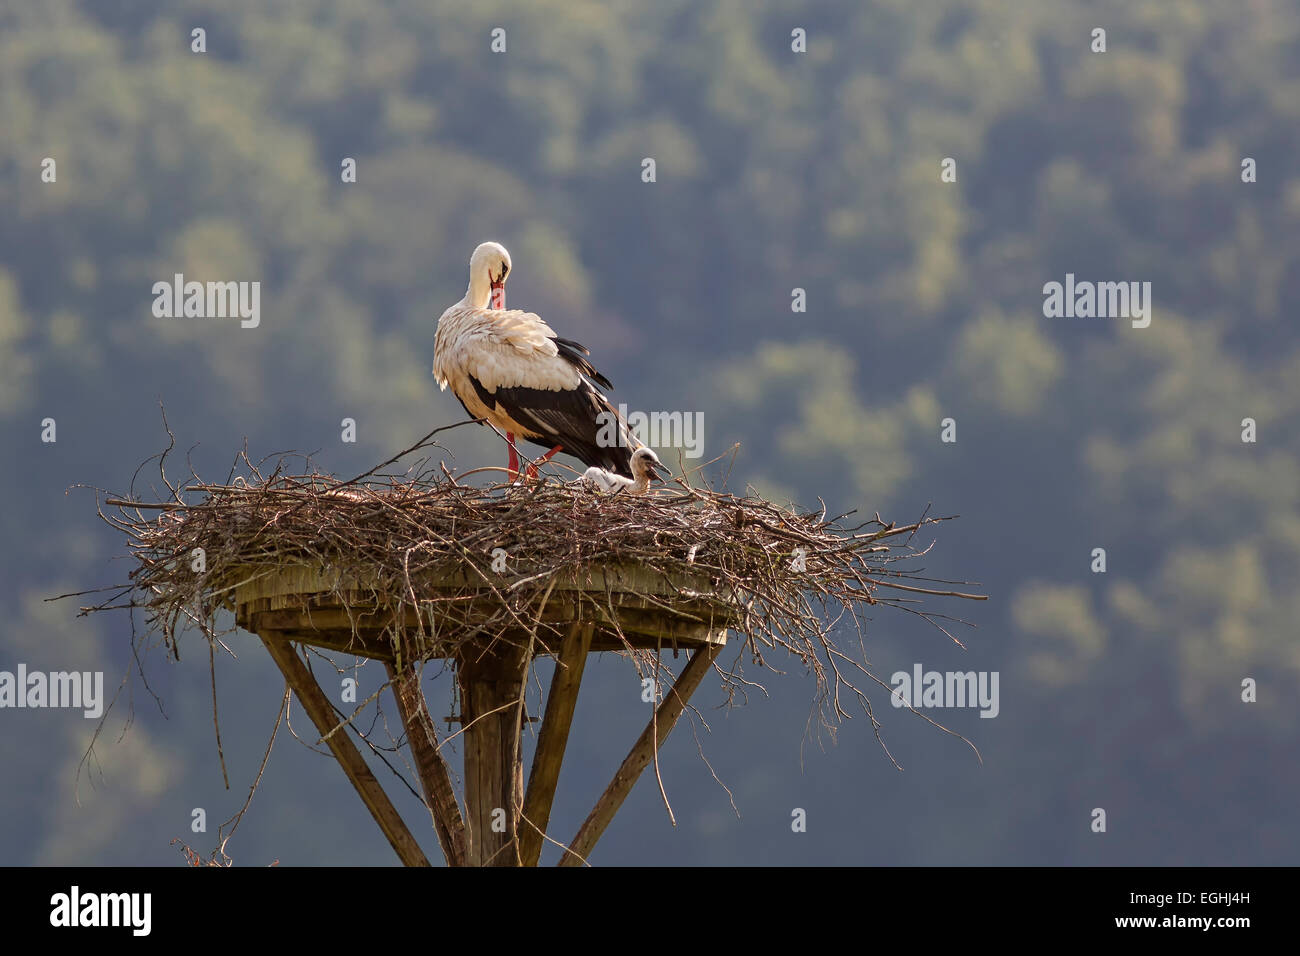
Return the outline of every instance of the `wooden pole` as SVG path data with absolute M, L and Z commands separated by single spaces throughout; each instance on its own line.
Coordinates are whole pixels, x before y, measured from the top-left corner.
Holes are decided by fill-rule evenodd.
M 571 842 L 559 865 L 564 866 L 582 865 L 630 792 L 640 774 L 653 759 L 656 748 L 662 744 L 683 712 L 690 697 L 708 672 L 722 649 L 722 645 L 710 644 L 696 650 L 658 709 Z
M 403 863 L 408 866 L 430 866 L 429 861 L 407 828 L 356 747 L 345 728 L 331 734 L 338 722 L 331 704 L 288 640 L 275 631 L 266 631 L 258 635 L 322 737 L 329 735 L 326 743 L 384 834 Z
M 467 858 L 469 866 L 517 866 L 521 864 L 517 830 L 523 795 L 520 706 L 524 688 L 528 638 L 519 643 L 517 635 L 492 639 L 470 639 L 457 651 L 457 675 L 461 696 L 461 715 L 464 731 L 464 770 L 469 843 Z
M 557 657 L 544 717 L 530 771 L 519 836 L 521 862 L 527 866 L 536 866 L 543 846 L 543 835 L 547 827 L 583 675 L 594 632 L 594 625 L 574 622 L 570 627 Z
M 417 673 L 413 665 L 407 664 L 399 670 L 391 660 L 386 665 L 412 754 L 443 853 L 449 866 L 465 866 L 467 862 L 465 823 L 446 762 L 439 751 L 436 730 L 428 711 Z

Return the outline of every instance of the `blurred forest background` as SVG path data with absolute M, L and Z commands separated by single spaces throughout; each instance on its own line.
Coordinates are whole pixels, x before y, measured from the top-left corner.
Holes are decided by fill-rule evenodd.
M 730 486 L 904 521 L 926 509 L 963 517 L 938 529 L 931 573 L 981 582 L 992 601 L 963 607 L 965 651 L 906 614 L 877 614 L 866 647 L 878 675 L 913 668 L 999 671 L 1002 712 L 991 721 L 970 710 L 929 714 L 972 738 L 984 758 L 877 695 L 895 771 L 861 718 L 831 742 L 805 738 L 811 679 L 769 674 L 769 696 L 727 713 L 710 683 L 695 697 L 712 729 L 694 728 L 741 816 L 698 758 L 690 727 L 678 728 L 661 761 L 679 826 L 670 827 L 651 778 L 643 779 L 593 858 L 603 864 L 1294 864 L 1299 857 L 1300 414 L 1300 8 L 1290 0 L 1099 2 L 976 0 L 850 0 L 822 3 L 344 0 L 285 3 L 118 0 L 0 0 L 0 562 L 0 668 L 105 670 L 109 689 L 131 666 L 128 617 L 77 619 L 77 602 L 44 598 L 125 578 L 121 539 L 97 520 L 87 484 L 125 491 L 137 463 L 166 445 L 157 403 L 202 475 L 222 480 L 245 437 L 254 455 L 298 448 L 335 473 L 357 473 L 464 412 L 430 377 L 436 317 L 463 294 L 469 252 L 484 238 L 502 241 L 515 258 L 508 298 L 589 347 L 631 409 L 702 411 L 708 458 L 741 441 Z M 216 672 L 230 790 L 220 782 L 206 649 L 196 636 L 176 665 L 155 654 L 143 662 L 162 711 L 136 676 L 124 689 L 90 760 L 80 764 L 95 724 L 73 711 L 0 710 L 0 863 L 181 864 L 173 837 L 208 852 L 255 777 L 283 685 L 271 663 L 246 634 Z M 394 863 L 393 855 L 337 768 L 282 732 L 265 779 L 229 851 L 239 864 Z M 557 839 L 570 837 L 647 717 L 631 664 L 608 654 L 590 667 L 553 822 Z M 262 323 L 153 317 L 151 285 L 179 271 L 188 279 L 260 280 Z M 1077 278 L 1152 282 L 1153 322 L 1044 318 L 1042 285 Z M 458 468 L 504 463 L 504 448 L 484 429 L 457 429 L 448 442 Z M 423 811 L 381 768 L 381 777 L 414 822 Z M 363 698 L 384 678 L 374 666 L 360 669 Z M 1107 809 L 1108 833 L 1090 832 L 1092 808 Z M 340 442 L 342 418 L 357 419 L 357 444 Z M 1245 677 L 1259 681 L 1259 703 L 1241 703 Z M 808 833 L 790 832 L 794 807 L 808 810 Z M 357 159 L 357 183 L 340 182 L 342 158 Z M 957 183 L 940 182 L 942 158 L 957 159 Z M 506 28 L 507 52 L 489 52 L 492 28 Z M 206 28 L 207 53 L 190 52 L 193 27 Z M 791 313 L 794 287 L 807 289 L 807 314 Z M 791 52 L 791 29 L 807 30 L 807 53 Z M 1258 183 L 1242 183 L 1242 158 L 1258 162 Z M 1107 573 L 1089 571 L 1095 547 L 1107 549 Z M 57 160 L 57 183 L 41 183 L 43 158 Z M 657 183 L 641 182 L 642 158 L 656 159 Z M 939 441 L 945 417 L 957 420 L 957 443 Z M 193 809 L 206 810 L 208 833 L 190 832 Z M 1258 422 L 1258 443 L 1242 443 L 1244 417 Z M 1093 27 L 1107 30 L 1107 52 L 1091 52 Z M 57 443 L 40 442 L 45 417 L 57 420 Z M 452 683 L 429 675 L 434 700 Z M 315 739 L 296 706 L 294 730 Z

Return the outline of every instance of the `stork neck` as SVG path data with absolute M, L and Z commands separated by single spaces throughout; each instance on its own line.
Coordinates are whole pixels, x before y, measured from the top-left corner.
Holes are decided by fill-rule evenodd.
M 491 300 L 491 286 L 485 269 L 480 271 L 471 271 L 470 281 L 465 298 L 466 303 L 472 308 L 479 309 L 487 309 Z

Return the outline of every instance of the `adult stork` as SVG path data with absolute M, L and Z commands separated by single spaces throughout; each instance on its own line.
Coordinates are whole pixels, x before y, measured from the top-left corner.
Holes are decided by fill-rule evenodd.
M 562 450 L 585 463 L 632 479 L 631 455 L 641 444 L 599 389 L 613 388 L 610 382 L 588 362 L 589 350 L 573 340 L 561 338 L 536 314 L 505 308 L 504 285 L 512 264 L 506 248 L 495 242 L 480 243 L 471 256 L 469 285 L 465 296 L 441 315 L 436 331 L 433 373 L 441 389 L 449 388 L 472 417 L 485 420 L 505 432 L 509 448 L 509 472 L 512 479 L 519 473 L 515 436 L 548 450 L 536 463 L 541 464 Z M 536 475 L 536 465 L 529 465 L 528 475 Z

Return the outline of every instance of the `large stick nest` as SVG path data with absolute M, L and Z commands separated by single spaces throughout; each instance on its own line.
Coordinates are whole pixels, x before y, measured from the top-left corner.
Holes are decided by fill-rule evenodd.
M 952 637 L 942 622 L 956 620 L 920 605 L 925 596 L 980 598 L 924 576 L 916 563 L 933 545 L 918 542 L 918 533 L 944 519 L 928 517 L 903 525 L 872 519 L 784 508 L 754 495 L 740 496 L 693 485 L 685 473 L 647 495 L 607 494 L 552 477 L 528 484 L 472 485 L 425 459 L 402 474 L 379 474 L 396 459 L 348 482 L 314 472 L 287 474 L 292 458 L 277 458 L 266 473 L 244 453 L 225 484 L 165 481 L 169 500 L 158 502 L 108 496 L 100 516 L 125 533 L 135 568 L 113 597 L 88 611 L 120 607 L 144 609 L 148 634 L 159 636 L 177 657 L 183 631 L 196 626 L 213 644 L 221 641 L 234 588 L 253 577 L 300 567 L 334 571 L 343 588 L 364 582 L 372 608 L 400 622 L 414 609 L 420 631 L 438 632 L 440 647 L 499 626 L 538 626 L 538 611 L 559 582 L 587 579 L 595 569 L 634 566 L 696 585 L 650 596 L 663 613 L 730 622 L 735 659 L 715 665 L 730 696 L 752 684 L 741 675 L 745 661 L 770 668 L 772 651 L 787 652 L 816 677 L 816 709 L 829 727 L 848 715 L 843 706 L 854 698 L 871 714 L 870 702 L 855 682 L 864 676 L 884 686 L 868 669 L 862 642 L 865 610 L 880 604 L 919 615 Z M 445 581 L 454 572 L 465 582 L 462 590 L 448 593 Z M 506 573 L 493 566 L 497 548 L 510 555 Z M 663 668 L 652 651 L 640 659 Z

